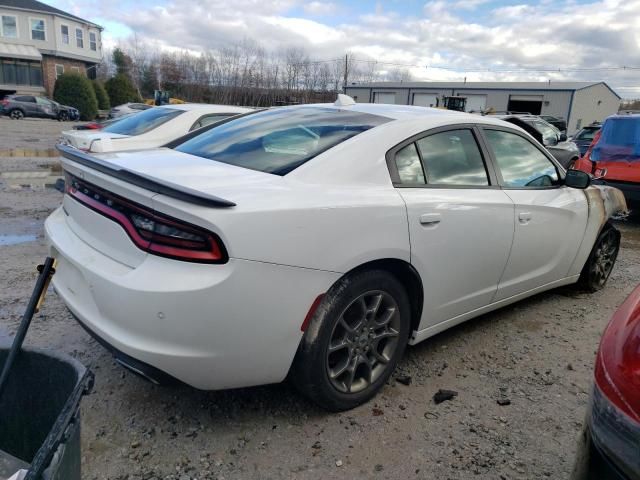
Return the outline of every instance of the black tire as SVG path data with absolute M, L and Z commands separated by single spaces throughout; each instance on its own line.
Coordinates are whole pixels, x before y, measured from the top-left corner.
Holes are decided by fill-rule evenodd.
M 69 119 L 68 113 L 64 111 L 61 111 L 58 116 L 58 120 L 64 122 L 68 121 Z
M 392 274 L 381 270 L 367 270 L 348 275 L 337 282 L 326 294 L 312 318 L 300 345 L 293 364 L 290 378 L 299 390 L 319 406 L 330 411 L 341 411 L 353 408 L 368 401 L 382 388 L 393 372 L 407 345 L 410 329 L 410 303 L 404 287 Z M 354 365 L 341 375 L 335 375 L 345 365 Z M 352 315 L 355 310 L 364 312 L 362 318 Z M 329 346 L 340 348 L 329 353 Z M 365 378 L 357 378 L 358 384 L 353 384 L 358 374 Z M 339 342 L 335 342 L 336 336 L 342 336 Z M 347 322 L 352 330 L 345 329 Z
M 610 224 L 607 224 L 597 238 L 593 248 L 582 270 L 578 283 L 581 288 L 590 292 L 596 292 L 604 287 L 610 275 L 618 255 L 620 244 L 620 232 Z
M 10 118 L 16 120 L 20 120 L 24 118 L 24 116 L 25 116 L 23 111 L 19 109 L 14 109 L 9 112 L 9 114 Z

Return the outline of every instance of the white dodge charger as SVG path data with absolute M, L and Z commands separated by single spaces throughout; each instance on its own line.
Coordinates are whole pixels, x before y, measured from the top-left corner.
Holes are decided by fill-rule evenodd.
M 82 150 L 92 152 L 109 152 L 160 147 L 190 132 L 223 120 L 229 117 L 253 111 L 249 108 L 223 105 L 197 104 L 180 104 L 153 107 L 118 120 L 99 130 L 70 130 L 62 132 L 62 142 Z
M 188 139 L 174 148 L 92 155 L 61 145 L 66 182 L 63 205 L 47 219 L 45 229 L 51 252 L 60 261 L 53 282 L 57 292 L 80 323 L 114 353 L 120 363 L 154 380 L 174 378 L 200 389 L 227 389 L 282 381 L 288 374 L 303 393 L 329 410 L 349 409 L 371 398 L 387 382 L 407 344 L 415 344 L 458 323 L 545 290 L 580 281 L 585 289 L 595 290 L 604 286 L 618 254 L 620 236 L 608 218 L 627 209 L 621 193 L 613 188 L 590 185 L 591 177 L 579 171 L 565 172 L 544 148 L 516 126 L 492 118 L 419 107 L 358 104 L 343 96 L 334 104 L 306 105 L 265 110 L 234 119 Z

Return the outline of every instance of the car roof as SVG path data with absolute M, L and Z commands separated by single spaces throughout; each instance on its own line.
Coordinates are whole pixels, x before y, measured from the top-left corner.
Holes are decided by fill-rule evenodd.
M 191 111 L 204 110 L 214 111 L 242 112 L 249 111 L 251 107 L 241 107 L 230 105 L 209 104 L 191 103 L 187 103 L 183 104 L 175 104 L 161 105 L 160 108 L 168 108 L 185 111 Z

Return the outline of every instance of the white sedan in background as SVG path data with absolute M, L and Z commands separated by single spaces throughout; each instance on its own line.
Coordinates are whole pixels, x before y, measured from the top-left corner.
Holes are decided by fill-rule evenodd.
M 222 120 L 229 117 L 253 111 L 249 108 L 221 105 L 197 104 L 179 104 L 154 107 L 116 121 L 108 126 L 100 130 L 70 130 L 62 132 L 62 142 L 81 150 L 92 152 L 107 152 L 160 147 L 194 130 Z
M 342 96 L 335 104 L 306 105 L 266 110 L 234 119 L 193 137 L 175 148 L 95 155 L 60 146 L 67 183 L 63 204 L 45 222 L 46 237 L 58 265 L 53 281 L 56 291 L 80 323 L 114 353 L 120 363 L 152 379 L 176 378 L 199 389 L 226 389 L 281 381 L 289 374 L 302 393 L 329 410 L 349 409 L 370 399 L 387 381 L 408 344 L 415 344 L 464 321 L 548 289 L 578 282 L 589 291 L 604 287 L 619 250 L 620 234 L 608 220 L 614 213 L 627 211 L 620 190 L 591 184 L 591 177 L 583 172 L 565 171 L 543 146 L 516 126 L 493 118 L 420 107 L 356 103 Z

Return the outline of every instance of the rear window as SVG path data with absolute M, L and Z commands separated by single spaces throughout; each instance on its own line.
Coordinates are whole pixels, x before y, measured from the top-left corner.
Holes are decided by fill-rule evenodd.
M 143 134 L 151 130 L 184 113 L 186 111 L 170 108 L 155 107 L 130 116 L 122 119 L 104 128 L 102 131 L 112 133 L 133 136 Z
M 389 121 L 389 118 L 358 112 L 318 107 L 298 107 L 296 108 L 277 108 L 260 112 L 230 121 L 205 132 L 181 144 L 176 150 L 201 157 L 258 171 L 280 175 L 286 174 L 323 152 L 358 134 Z
M 590 128 L 585 128 L 578 133 L 575 138 L 576 140 L 580 140 L 591 141 L 594 139 L 595 135 L 600 128 L 598 127 L 592 127 Z

